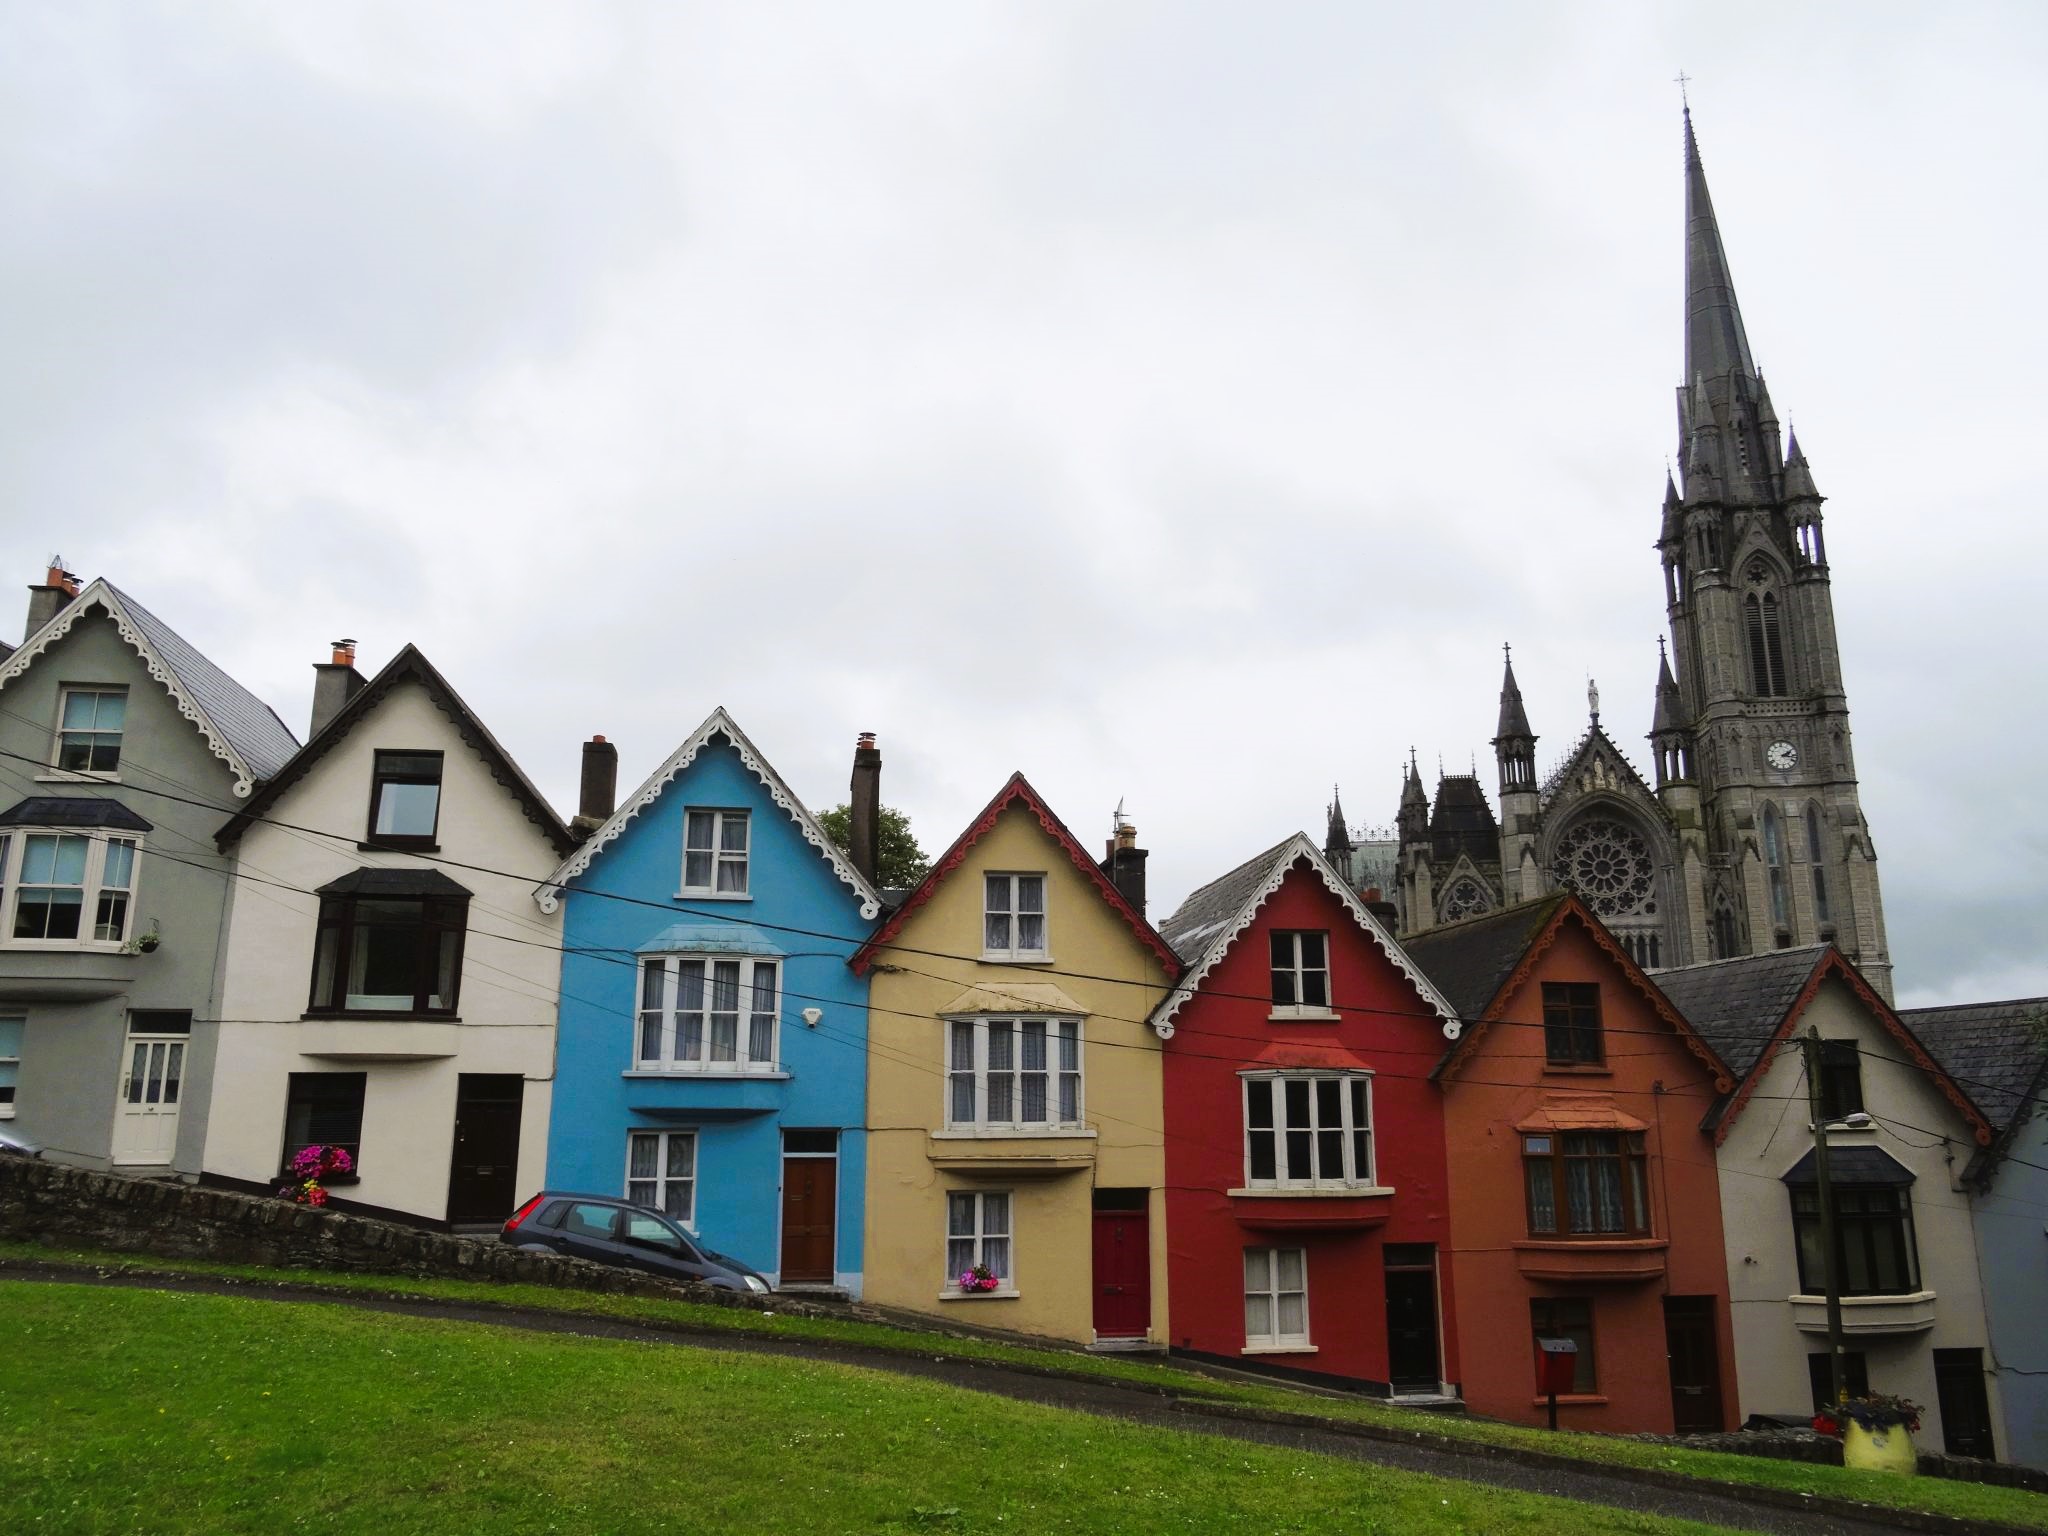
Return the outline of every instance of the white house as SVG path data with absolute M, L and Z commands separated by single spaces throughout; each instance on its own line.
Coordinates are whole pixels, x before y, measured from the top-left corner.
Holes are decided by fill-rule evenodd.
M 208 1179 L 246 1187 L 276 1187 L 285 1163 L 306 1144 L 343 1145 L 357 1162 L 355 1181 L 333 1187 L 338 1202 L 450 1224 L 498 1222 L 541 1184 L 549 1128 L 561 919 L 536 911 L 530 894 L 574 844 L 568 828 L 434 667 L 411 645 L 367 683 L 353 668 L 353 642 L 338 642 L 332 662 L 318 666 L 311 739 L 216 836 L 237 861 L 220 1004 L 219 1044 L 202 1168 Z
M 1653 979 L 1738 1075 L 1738 1088 L 1708 1111 L 1720 1178 L 1740 1400 L 1745 1413 L 1803 1419 L 1829 1392 L 1828 1335 L 1814 1135 L 1802 1039 L 1815 1026 L 1822 1040 L 1820 1082 L 1839 1254 L 1847 1391 L 1900 1394 L 1925 1406 L 1921 1443 L 1957 1454 L 1992 1456 L 1995 1393 L 1970 1199 L 1961 1176 L 1992 1135 L 1987 1119 L 1856 968 L 1830 944 L 1664 971 Z

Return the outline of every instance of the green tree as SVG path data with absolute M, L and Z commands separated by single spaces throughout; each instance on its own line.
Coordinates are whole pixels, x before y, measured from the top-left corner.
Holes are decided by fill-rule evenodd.
M 887 887 L 906 887 L 916 885 L 928 872 L 932 862 L 916 840 L 907 815 L 884 805 L 879 812 L 877 885 Z M 841 850 L 850 848 L 851 828 L 851 806 L 843 803 L 817 814 L 816 818 L 821 827 Z

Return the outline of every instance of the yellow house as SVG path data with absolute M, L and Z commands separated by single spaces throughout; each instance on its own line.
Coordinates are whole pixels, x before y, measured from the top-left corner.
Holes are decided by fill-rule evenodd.
M 1020 774 L 1014 776 L 851 962 L 870 981 L 865 1299 L 969 1323 L 1119 1348 L 1168 1342 L 1161 1043 L 1145 1019 L 1181 971 L 1173 952 L 1142 915 L 1142 856 L 1124 837 L 1110 856 L 1138 899 L 1128 900 Z

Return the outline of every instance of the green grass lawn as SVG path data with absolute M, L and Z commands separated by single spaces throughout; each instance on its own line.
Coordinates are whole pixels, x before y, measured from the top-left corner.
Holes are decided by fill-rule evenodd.
M 565 1337 L 253 1299 L 0 1281 L 9 1347 L 0 1351 L 0 1474 L 10 1531 L 199 1533 L 348 1532 L 993 1532 L 1308 1531 L 1682 1536 L 1712 1529 L 1170 1430 L 1153 1430 L 859 1369 L 717 1351 Z
M 1396 1408 L 1374 1399 L 1207 1377 L 1174 1364 L 923 1333 L 847 1319 L 806 1319 L 696 1303 L 605 1295 L 540 1286 L 293 1270 L 57 1250 L 21 1243 L 0 1243 L 0 1258 L 59 1260 L 117 1268 L 167 1270 L 262 1282 L 279 1281 L 579 1313 L 666 1326 L 718 1329 L 1086 1373 L 1172 1391 L 1180 1396 L 1543 1451 L 1610 1465 L 1645 1467 L 1684 1475 L 1828 1496 L 2048 1531 L 2048 1496 L 2012 1489 L 1929 1478 L 1909 1478 L 1737 1454 L 1689 1450 L 1596 1434 L 1549 1431 L 1494 1421 Z

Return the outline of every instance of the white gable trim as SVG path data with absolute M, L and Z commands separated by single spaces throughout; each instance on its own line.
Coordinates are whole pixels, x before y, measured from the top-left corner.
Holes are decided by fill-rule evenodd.
M 123 641 L 135 651 L 152 678 L 163 685 L 183 716 L 196 726 L 212 752 L 236 775 L 231 793 L 245 799 L 254 791 L 256 776 L 206 713 L 187 692 L 176 674 L 157 654 L 103 578 L 97 578 L 45 626 L 27 639 L 0 669 L 0 689 L 19 676 L 56 641 L 67 635 L 90 606 L 96 603 L 107 612 Z
M 722 707 L 718 707 L 654 774 L 534 892 L 542 912 L 553 913 L 568 882 L 587 871 L 597 854 L 623 833 L 627 823 L 659 798 L 670 783 L 692 764 L 714 735 L 726 734 L 745 765 L 765 786 L 773 800 L 787 812 L 800 833 L 829 861 L 840 880 L 860 898 L 860 915 L 868 921 L 880 916 L 881 895 L 863 878 Z
M 1457 1040 L 1462 1024 L 1453 1008 L 1415 965 L 1306 835 L 1298 833 L 1275 854 L 1267 876 L 1231 920 L 1225 924 L 1152 1015 L 1151 1024 L 1161 1039 L 1170 1039 L 1175 1031 L 1174 1018 L 1205 978 L 1248 927 L 1297 863 L 1304 857 L 1329 890 L 1340 899 L 1358 926 L 1374 941 L 1441 1018 L 1445 1039 Z

